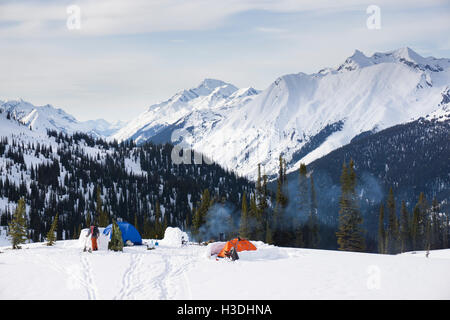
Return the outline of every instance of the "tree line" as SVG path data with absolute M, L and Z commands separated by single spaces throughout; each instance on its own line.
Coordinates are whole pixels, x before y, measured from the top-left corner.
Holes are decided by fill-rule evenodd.
M 232 207 L 222 224 L 227 225 L 225 239 L 238 236 L 281 246 L 305 248 L 324 248 L 324 241 L 335 241 L 338 250 L 366 252 L 372 252 L 371 241 L 363 227 L 363 216 L 360 205 L 361 197 L 357 194 L 358 178 L 353 159 L 342 165 L 340 183 L 339 211 L 335 213 L 338 222 L 334 227 L 324 223 L 320 220 L 313 172 L 308 172 L 306 165 L 300 163 L 298 181 L 288 181 L 286 161 L 280 155 L 278 172 L 273 189 L 269 187 L 268 177 L 258 164 L 257 182 L 252 183 L 216 165 L 175 165 L 170 162 L 171 145 L 156 145 L 149 143 L 137 147 L 133 142 L 109 143 L 81 134 L 71 136 L 49 131 L 48 136 L 54 138 L 59 148 L 53 151 L 52 146 L 29 143 L 10 142 L 5 138 L 0 140 L 0 155 L 10 160 L 1 171 L 7 173 L 6 179 L 0 179 L 0 196 L 18 203 L 16 210 L 28 212 L 23 218 L 11 213 L 8 208 L 0 212 L 0 225 L 10 225 L 10 232 L 16 232 L 19 238 L 28 238 L 34 241 L 52 240 L 53 233 L 56 240 L 78 238 L 81 229 L 93 223 L 103 227 L 111 223 L 114 219 L 121 218 L 135 225 L 144 238 L 162 238 L 166 226 L 175 226 L 190 232 L 196 241 L 206 241 L 205 226 L 216 208 L 227 208 L 231 203 Z M 429 205 L 422 192 L 412 212 L 408 212 L 407 203 L 402 200 L 399 213 L 392 187 L 385 204 L 381 202 L 378 213 L 378 237 L 375 244 L 379 253 L 392 254 L 414 250 L 428 250 L 448 247 L 449 222 L 447 213 L 441 212 L 441 205 L 435 198 Z M 47 160 L 28 168 L 23 160 L 25 155 L 32 155 Z M 126 161 L 138 162 L 143 173 L 139 174 L 128 170 Z M 18 181 L 10 181 L 9 176 L 18 167 L 22 176 Z M 102 151 L 94 155 L 84 152 L 85 145 Z M 297 187 L 296 196 L 289 198 L 289 189 Z
M 246 179 L 214 163 L 209 165 L 204 164 L 196 165 L 174 164 L 171 160 L 172 145 L 148 143 L 138 146 L 132 142 L 117 143 L 94 139 L 86 134 L 67 135 L 48 130 L 49 142 L 25 141 L 8 138 L 0 139 L 0 157 L 4 158 L 0 166 L 0 198 L 6 199 L 9 204 L 18 203 L 20 199 L 24 200 L 27 238 L 35 242 L 45 241 L 54 219 L 58 213 L 56 240 L 77 238 L 82 228 L 87 228 L 93 221 L 102 227 L 119 218 L 134 224 L 144 237 L 161 238 L 166 226 L 177 226 L 185 230 L 190 225 L 196 205 L 201 200 L 203 189 L 211 190 L 211 197 L 238 205 L 241 192 L 253 189 L 252 184 Z M 13 219 L 14 211 L 10 209 L 10 204 L 0 209 L 0 225 L 8 226 Z

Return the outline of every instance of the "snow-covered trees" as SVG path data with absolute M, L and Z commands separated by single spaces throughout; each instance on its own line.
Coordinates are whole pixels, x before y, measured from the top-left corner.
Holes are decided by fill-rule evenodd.
M 0 137 L 0 172 L 3 178 L 0 182 L 0 197 L 13 204 L 23 197 L 27 206 L 30 210 L 27 219 L 30 237 L 34 241 L 44 241 L 51 225 L 54 216 L 59 213 L 58 239 L 78 238 L 80 228 L 89 227 L 91 223 L 96 223 L 101 227 L 110 223 L 112 216 L 133 223 L 136 216 L 138 229 L 142 234 L 146 228 L 148 235 L 162 237 L 164 230 L 164 225 L 191 228 L 193 214 L 192 207 L 197 205 L 205 189 L 209 190 L 212 198 L 225 198 L 227 203 L 236 206 L 240 205 L 239 193 L 246 189 L 247 195 L 254 190 L 251 182 L 215 164 L 207 165 L 176 165 L 171 162 L 171 145 L 160 145 L 149 143 L 138 146 L 132 143 L 107 142 L 81 134 L 69 135 L 49 130 L 48 141 L 23 141 L 18 138 L 8 138 Z M 3 204 L 0 208 L 0 224 L 4 226 L 10 224 L 12 213 Z M 129 167 L 129 162 L 140 168 L 139 172 Z M 159 220 L 154 218 L 159 202 Z M 22 161 L 24 157 L 33 161 L 26 164 Z M 156 221 L 161 224 L 160 228 L 154 225 Z

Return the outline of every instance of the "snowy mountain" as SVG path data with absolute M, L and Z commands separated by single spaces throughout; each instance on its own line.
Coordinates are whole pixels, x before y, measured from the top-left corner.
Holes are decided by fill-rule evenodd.
M 191 89 L 180 91 L 168 100 L 151 106 L 143 113 L 111 137 L 120 141 L 131 139 L 138 143 L 143 142 L 159 134 L 164 130 L 175 125 L 179 128 L 199 127 L 203 124 L 207 126 L 222 120 L 230 113 L 231 109 L 235 110 L 247 103 L 259 92 L 253 88 L 239 89 L 233 85 L 219 80 L 211 79 L 206 79 L 196 87 Z M 170 141 L 170 134 L 167 140 Z M 180 126 L 181 122 L 185 125 Z
M 383 53 L 374 53 L 370 58 L 358 50 L 336 69 L 328 68 L 313 74 L 302 73 L 285 75 L 275 80 L 268 88 L 261 92 L 244 90 L 244 99 L 235 87 L 217 80 L 206 80 L 197 88 L 180 92 L 166 102 L 153 106 L 112 137 L 121 140 L 132 139 L 138 142 L 148 140 L 182 142 L 207 155 L 222 165 L 255 179 L 257 164 L 261 163 L 268 175 L 276 173 L 279 155 L 283 154 L 291 171 L 297 168 L 300 161 L 308 163 L 348 143 L 359 134 L 368 134 L 433 113 L 442 108 L 450 87 L 450 60 L 421 56 L 408 47 L 396 50 Z M 229 94 L 233 89 L 237 96 Z
M 36 106 L 19 98 L 18 100 L 0 101 L 0 111 L 11 118 L 19 121 L 33 130 L 45 133 L 47 129 L 70 134 L 77 132 L 81 132 L 90 134 L 96 137 L 106 137 L 112 135 L 126 124 L 119 121 L 112 124 L 102 119 L 80 122 L 71 115 L 60 109 L 48 104 L 44 106 Z

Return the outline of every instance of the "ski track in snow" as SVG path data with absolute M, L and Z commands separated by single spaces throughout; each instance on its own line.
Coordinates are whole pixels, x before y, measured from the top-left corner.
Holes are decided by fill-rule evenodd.
M 67 277 L 67 280 L 74 281 L 78 284 L 85 288 L 89 300 L 94 300 L 98 299 L 97 289 L 93 282 L 93 278 L 91 270 L 91 265 L 88 258 L 82 254 L 80 255 L 81 263 L 81 274 L 74 272 L 73 268 L 62 267 L 61 264 L 49 257 L 49 256 L 34 252 L 30 250 L 29 254 L 33 256 L 33 261 L 39 261 L 45 265 L 46 265 L 55 271 Z
M 142 252 L 130 253 L 130 259 L 129 264 L 122 276 L 121 285 L 121 290 L 111 299 L 118 300 L 153 299 L 166 300 L 181 298 L 186 299 L 192 299 L 192 295 L 189 283 L 186 274 L 194 262 L 188 262 L 194 257 L 188 257 L 184 255 L 179 257 L 175 257 L 169 253 L 157 253 L 147 254 Z M 99 295 L 92 269 L 91 257 L 87 256 L 93 253 L 80 253 L 79 256 L 80 261 L 79 268 L 69 267 L 65 267 L 60 263 L 46 255 L 34 252 L 30 250 L 33 260 L 43 264 L 66 277 L 68 282 L 73 283 L 70 287 L 82 287 L 86 292 L 88 300 L 96 300 L 101 299 Z M 150 257 L 154 259 L 144 259 Z M 157 261 L 153 261 L 156 257 Z
M 123 274 L 121 282 L 122 286 L 119 292 L 113 299 L 118 300 L 142 299 L 143 298 L 164 300 L 167 299 L 175 299 L 180 297 L 180 295 L 186 294 L 187 298 L 191 299 L 190 287 L 185 272 L 189 269 L 190 263 L 185 257 L 177 257 L 176 260 L 173 256 L 166 254 L 161 254 L 131 253 L 129 265 Z M 158 259 L 155 261 L 149 259 L 145 259 L 150 257 Z M 170 261 L 175 260 L 175 262 Z
M 125 272 L 122 279 L 122 287 L 117 296 L 112 299 L 116 300 L 131 299 L 136 298 L 135 294 L 143 290 L 143 284 L 139 278 L 139 274 L 142 268 L 143 254 L 130 254 L 130 262 L 129 266 Z
M 97 291 L 98 291 L 94 283 L 94 279 L 92 273 L 92 269 L 89 258 L 83 253 L 80 254 L 80 255 L 82 270 L 82 274 L 85 280 L 83 282 L 88 295 L 88 299 L 90 300 L 94 300 L 98 299 L 98 295 Z
M 120 253 L 101 251 L 91 253 L 81 252 L 82 244 L 76 247 L 77 242 L 67 241 L 51 247 L 40 244 L 24 245 L 24 249 L 15 251 L 5 248 L 3 255 L 5 272 L 0 274 L 0 299 L 8 297 L 42 299 L 72 299 L 163 300 L 222 299 L 230 297 L 238 299 L 278 299 L 283 298 L 312 299 L 384 299 L 448 298 L 450 250 L 436 250 L 431 253 L 431 258 L 425 258 L 425 252 L 392 256 L 307 249 L 281 248 L 257 243 L 259 251 L 242 253 L 238 262 L 232 262 L 225 260 L 215 261 L 206 257 L 207 250 L 197 246 L 178 248 L 164 245 L 148 252 L 145 246 L 126 248 Z M 369 266 L 377 266 L 380 270 L 380 287 L 375 290 L 369 288 L 367 284 L 372 274 L 368 273 Z M 233 283 L 224 283 L 218 273 L 233 279 Z M 268 278 L 265 282 L 261 283 L 260 278 Z M 217 290 L 221 285 L 224 290 Z

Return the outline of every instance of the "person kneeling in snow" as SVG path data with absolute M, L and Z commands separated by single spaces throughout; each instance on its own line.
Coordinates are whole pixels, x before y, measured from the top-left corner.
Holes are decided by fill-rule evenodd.
M 87 235 L 88 238 L 90 234 L 91 235 L 92 251 L 97 251 L 98 249 L 97 239 L 99 236 L 99 230 L 97 226 L 93 224 L 92 226 L 91 224 L 89 231 Z

